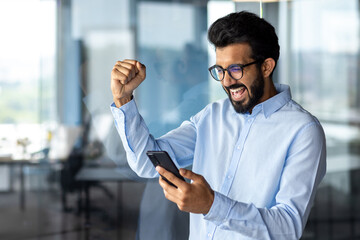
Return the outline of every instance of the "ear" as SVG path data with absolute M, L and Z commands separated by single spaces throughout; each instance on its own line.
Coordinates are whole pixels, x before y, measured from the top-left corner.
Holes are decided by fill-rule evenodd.
M 272 58 L 267 58 L 267 60 L 266 58 L 262 64 L 261 68 L 264 78 L 266 78 L 270 76 L 270 75 L 273 71 L 275 67 L 275 60 Z

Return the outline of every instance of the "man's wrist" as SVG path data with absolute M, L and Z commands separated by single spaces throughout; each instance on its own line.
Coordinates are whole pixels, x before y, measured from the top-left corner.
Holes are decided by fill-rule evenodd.
M 114 98 L 113 100 L 116 106 L 117 107 L 119 108 L 129 102 L 133 99 L 133 95 L 129 96 L 128 96 L 116 99 Z

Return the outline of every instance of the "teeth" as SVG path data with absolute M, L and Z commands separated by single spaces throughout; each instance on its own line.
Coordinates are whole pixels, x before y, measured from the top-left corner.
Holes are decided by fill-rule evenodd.
M 231 89 L 229 90 L 233 93 L 235 93 L 244 89 L 244 87 L 240 87 L 236 89 Z

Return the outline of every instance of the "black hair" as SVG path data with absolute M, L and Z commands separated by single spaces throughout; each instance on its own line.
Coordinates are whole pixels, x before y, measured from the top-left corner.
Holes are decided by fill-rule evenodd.
M 267 58 L 273 58 L 276 65 L 280 52 L 280 47 L 278 43 L 278 39 L 274 27 L 269 23 L 255 14 L 245 11 L 232 13 L 217 20 L 211 25 L 208 31 L 208 40 L 217 48 L 221 48 L 236 43 L 248 43 L 252 50 L 252 58 L 256 60 L 264 60 Z

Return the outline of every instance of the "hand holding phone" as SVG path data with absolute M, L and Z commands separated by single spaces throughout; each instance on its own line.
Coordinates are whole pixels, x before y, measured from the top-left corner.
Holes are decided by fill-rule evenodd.
M 180 174 L 178 169 L 166 151 L 149 151 L 146 153 L 149 158 L 155 167 L 157 166 L 161 166 L 162 167 L 168 171 L 172 172 L 175 176 L 184 181 L 186 180 L 180 175 Z M 162 176 L 161 176 L 163 179 L 171 185 L 177 188 L 177 186 L 172 183 L 164 177 Z

